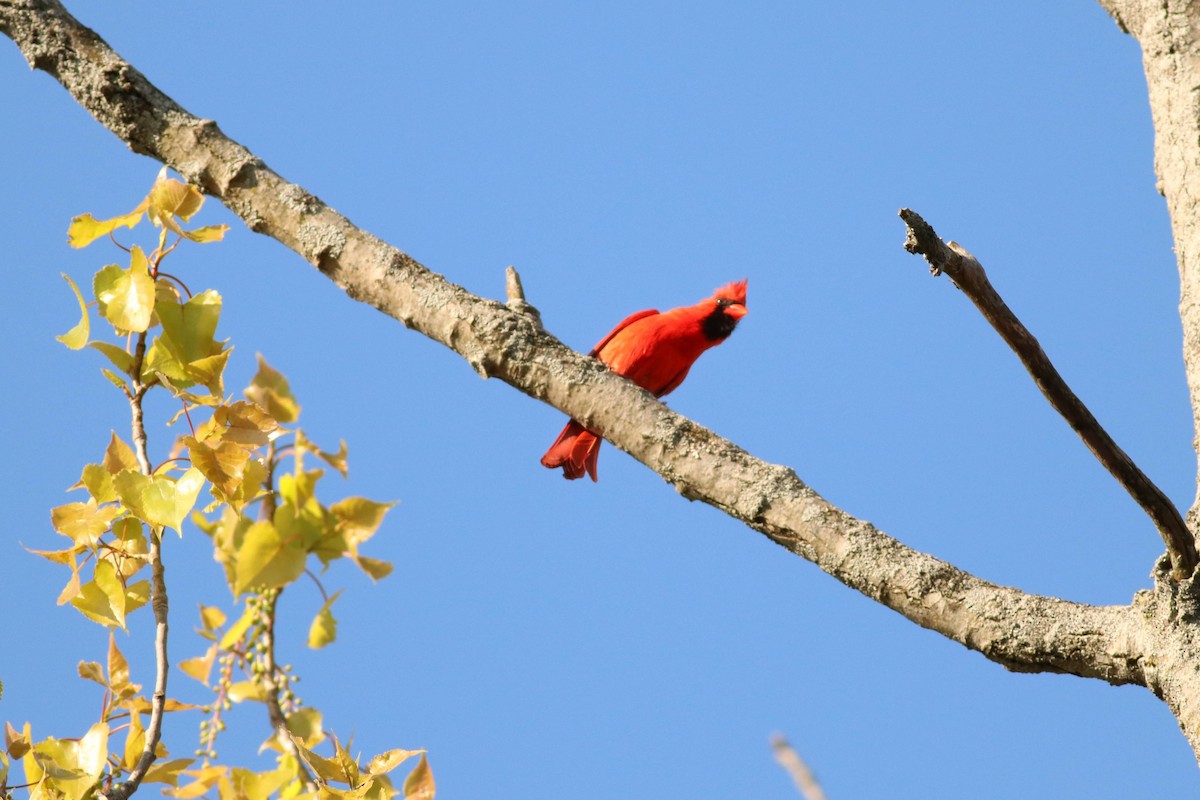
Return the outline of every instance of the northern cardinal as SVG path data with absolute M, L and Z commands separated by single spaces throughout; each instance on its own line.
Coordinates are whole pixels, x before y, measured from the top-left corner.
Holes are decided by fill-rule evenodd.
M 713 296 L 691 306 L 676 308 L 663 313 L 656 310 L 639 311 L 626 318 L 595 346 L 589 355 L 597 357 L 615 372 L 628 378 L 658 397 L 665 396 L 679 386 L 696 360 L 704 351 L 723 342 L 732 332 L 741 318 L 747 314 L 746 301 L 747 279 L 717 289 Z M 597 460 L 601 439 L 572 418 L 540 461 L 547 468 L 562 467 L 564 478 L 572 480 L 580 478 L 586 473 L 597 482 Z

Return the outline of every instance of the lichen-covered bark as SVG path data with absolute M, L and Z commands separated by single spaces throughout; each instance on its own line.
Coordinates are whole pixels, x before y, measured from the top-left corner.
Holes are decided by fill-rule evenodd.
M 350 294 L 463 355 L 481 375 L 497 378 L 585 423 L 671 482 L 683 496 L 715 506 L 866 595 L 1013 670 L 1069 673 L 1113 682 L 1149 685 L 1166 698 L 1195 688 L 1166 674 L 1200 653 L 1183 634 L 1193 627 L 1163 610 L 1178 607 L 1191 582 L 1159 581 L 1156 592 L 1127 607 L 1093 607 L 993 585 L 899 542 L 826 502 L 790 469 L 759 460 L 727 440 L 669 410 L 644 391 L 570 349 L 541 329 L 534 315 L 468 293 L 352 223 L 295 184 L 287 182 L 209 121 L 190 115 L 154 87 L 53 0 L 0 0 L 0 30 L 14 40 L 31 64 L 55 76 L 83 107 L 136 151 L 157 158 L 223 202 L 253 230 L 272 236 L 304 257 Z

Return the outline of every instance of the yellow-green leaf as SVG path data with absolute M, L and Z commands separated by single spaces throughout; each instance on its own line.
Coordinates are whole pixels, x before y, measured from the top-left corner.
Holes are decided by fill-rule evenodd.
M 341 439 L 338 452 L 332 453 L 322 450 L 305 435 L 302 431 L 296 430 L 295 445 L 297 449 L 313 453 L 339 472 L 344 477 L 348 477 L 348 465 L 347 461 L 348 449 L 345 441 Z
M 191 231 L 183 231 L 183 235 L 190 240 L 197 243 L 207 243 L 222 240 L 228 229 L 228 225 L 220 224 L 218 225 L 204 226 Z
M 193 782 L 183 787 L 176 789 L 164 789 L 162 794 L 181 800 L 195 800 L 206 794 L 212 787 L 225 778 L 229 768 L 225 766 L 211 766 L 197 770 L 186 772 L 189 777 L 196 778 Z
M 120 331 L 144 332 L 148 329 L 154 309 L 155 290 L 154 281 L 150 275 L 148 261 L 140 248 L 136 245 L 132 248 L 130 269 L 126 270 L 116 265 L 109 265 L 97 272 L 94 281 L 94 289 L 101 315 Z
M 96 220 L 90 213 L 74 217 L 68 231 L 68 242 L 72 248 L 81 248 L 86 246 L 96 239 L 106 235 L 122 226 L 133 228 L 141 219 L 148 205 L 144 202 L 131 212 L 127 214 L 105 220 Z
M 298 739 L 307 747 L 314 747 L 325 739 L 322 724 L 322 715 L 316 708 L 306 707 L 293 712 L 286 717 L 287 726 L 289 733 Z
M 432 800 L 435 796 L 435 782 L 425 754 L 423 752 L 417 765 L 405 780 L 403 791 L 406 800 Z
M 222 440 L 234 443 L 251 450 L 266 444 L 280 428 L 279 423 L 257 404 L 244 401 L 239 401 L 226 405 L 220 406 L 214 410 L 213 422 L 226 428 L 222 433 Z
M 90 342 L 90 346 L 105 355 L 116 368 L 125 374 L 130 374 L 133 366 L 133 356 L 122 348 L 108 342 L 100 341 Z
M 221 377 L 229 353 L 223 349 L 224 344 L 213 339 L 219 319 L 222 301 L 218 292 L 209 290 L 193 297 L 183 304 L 161 300 L 155 309 L 163 328 L 162 336 L 157 337 L 147 353 L 143 369 L 143 379 L 154 377 L 160 373 L 168 379 L 172 389 L 178 392 L 198 383 L 205 386 L 214 395 L 222 395 Z
M 242 681 L 231 684 L 227 691 L 227 696 L 234 702 L 242 702 L 248 700 L 261 702 L 265 702 L 266 698 L 265 690 L 260 684 L 250 681 Z
M 394 569 L 394 565 L 387 561 L 358 555 L 355 551 L 350 554 L 350 559 L 374 581 L 381 580 L 391 574 Z
M 108 682 L 105 680 L 102 667 L 98 662 L 89 662 L 81 661 L 78 665 L 77 670 L 80 677 L 84 679 L 93 681 L 104 687 L 108 688 Z
M 156 225 L 166 224 L 173 229 L 177 230 L 176 226 L 168 224 L 171 216 L 176 216 L 186 221 L 200 209 L 204 201 L 203 196 L 197 188 L 174 179 L 165 178 L 165 171 L 160 173 L 147 198 L 150 217 Z
M 166 476 L 147 476 L 133 470 L 126 470 L 114 475 L 114 487 L 123 504 L 137 517 L 154 526 L 170 527 L 182 536 L 182 521 L 191 512 L 204 482 L 204 476 L 193 466 L 176 480 Z
M 180 662 L 179 667 L 181 671 L 199 681 L 207 686 L 212 667 L 216 656 L 217 648 L 215 644 L 208 648 L 204 656 L 191 658 Z
M 227 618 L 225 613 L 219 607 L 200 605 L 201 624 L 206 631 L 214 631 L 224 625 Z
M 88 491 L 96 503 L 112 503 L 118 499 L 113 485 L 111 474 L 99 464 L 87 464 L 82 470 L 80 482 Z
M 94 546 L 104 532 L 108 530 L 114 519 L 121 514 L 121 508 L 116 505 L 97 506 L 95 499 L 85 503 L 71 503 L 51 509 L 51 522 L 56 531 L 72 539 L 76 544 Z
M 194 763 L 195 759 L 187 758 L 181 758 L 168 761 L 157 761 L 146 773 L 144 781 L 150 783 L 164 783 L 177 787 L 180 773 Z
M 338 529 L 345 535 L 348 542 L 352 544 L 362 543 L 368 539 L 376 532 L 386 513 L 395 503 L 380 503 L 360 497 L 350 497 L 333 504 L 329 509 L 338 520 Z
M 240 619 L 227 631 L 220 641 L 219 646 L 222 650 L 228 650 L 234 647 L 242 638 L 254 622 L 255 616 L 252 610 L 247 608 Z
M 241 546 L 237 551 L 235 594 L 241 594 L 252 586 L 280 587 L 290 583 L 303 573 L 307 554 L 301 543 L 293 537 L 283 538 L 271 522 L 263 520 L 254 523 L 246 530 Z
M 295 398 L 286 379 L 283 375 L 268 365 L 260 353 L 258 359 L 258 371 L 245 391 L 247 397 L 265 410 L 273 418 L 283 424 L 294 422 L 299 417 L 300 407 Z
M 130 712 L 130 722 L 125 745 L 122 756 L 122 765 L 129 771 L 137 764 L 145 747 L 145 732 L 141 720 L 140 713 Z
M 108 684 L 116 691 L 127 685 L 130 677 L 128 662 L 117 646 L 114 634 L 110 630 L 107 658 Z
M 425 750 L 393 749 L 373 757 L 367 767 L 367 772 L 374 776 L 385 774 L 393 770 L 409 758 L 416 755 L 425 754 Z
M 201 442 L 192 437 L 184 437 L 183 442 L 188 449 L 192 464 L 227 498 L 235 495 L 241 484 L 246 466 L 250 459 L 250 452 L 232 442 L 220 441 L 214 446 L 207 442 Z
M 102 465 L 110 474 L 115 474 L 124 470 L 136 470 L 138 466 L 137 460 L 133 451 L 116 433 L 112 431 L 110 442 L 106 450 Z
M 18 732 L 10 723 L 6 721 L 4 734 L 5 750 L 13 759 L 22 759 L 31 747 L 31 739 L 30 724 L 26 723 L 22 732 Z
M 80 577 L 78 571 L 73 569 L 70 578 L 58 597 L 56 602 L 59 607 L 73 600 L 79 594 L 81 587 Z
M 62 272 L 62 277 L 67 281 L 71 289 L 77 298 L 81 313 L 81 319 L 71 330 L 64 334 L 55 338 L 71 349 L 78 350 L 82 348 L 87 344 L 90 333 L 90 318 L 85 301 L 77 285 L 68 275 Z
M 340 595 L 340 590 L 326 600 L 311 624 L 308 636 L 308 646 L 313 649 L 319 649 L 335 641 L 337 624 L 331 610 L 332 605 Z
M 298 750 L 302 759 L 319 778 L 326 782 L 333 781 L 348 783 L 349 779 L 341 765 L 337 761 L 320 756 L 311 750 L 301 741 L 296 736 L 291 737 Z
M 142 581 L 127 588 L 123 586 L 111 562 L 102 559 L 96 565 L 93 580 L 82 585 L 77 596 L 71 600 L 71 605 L 90 619 L 107 627 L 118 626 L 124 627 L 126 615 L 147 602 L 149 593 L 149 581 Z

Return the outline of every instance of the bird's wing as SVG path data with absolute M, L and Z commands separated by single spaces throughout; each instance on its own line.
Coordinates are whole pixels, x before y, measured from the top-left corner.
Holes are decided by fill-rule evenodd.
M 632 323 L 636 321 L 649 316 L 656 315 L 660 313 L 657 309 L 650 309 L 637 312 L 632 314 L 623 320 L 590 351 L 589 356 L 596 357 L 615 335 Z

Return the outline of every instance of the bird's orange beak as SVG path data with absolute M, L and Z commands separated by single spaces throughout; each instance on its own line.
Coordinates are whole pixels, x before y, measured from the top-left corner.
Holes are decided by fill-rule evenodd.
M 725 309 L 724 313 L 735 320 L 739 320 L 748 313 L 748 309 L 742 304 L 735 303 L 730 305 Z

